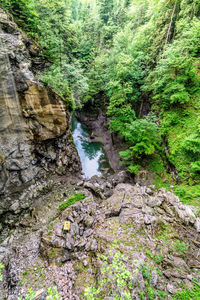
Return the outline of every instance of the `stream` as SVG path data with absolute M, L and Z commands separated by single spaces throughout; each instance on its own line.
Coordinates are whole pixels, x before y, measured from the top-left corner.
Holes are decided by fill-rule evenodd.
M 112 172 L 102 144 L 99 142 L 93 142 L 89 141 L 90 133 L 86 126 L 85 126 L 77 120 L 77 119 L 73 114 L 72 121 L 72 133 L 74 141 L 74 143 L 78 152 L 81 161 L 82 167 L 82 171 L 84 174 L 85 178 L 90 178 L 95 175 L 102 176 L 100 175 L 105 175 L 105 173 L 108 175 Z

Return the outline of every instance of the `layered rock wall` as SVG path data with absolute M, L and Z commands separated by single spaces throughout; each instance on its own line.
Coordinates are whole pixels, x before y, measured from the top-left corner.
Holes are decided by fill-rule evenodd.
M 5 195 L 23 190 L 26 184 L 32 182 L 39 177 L 50 171 L 58 171 L 61 175 L 68 171 L 73 172 L 80 170 L 79 158 L 72 142 L 70 130 L 71 114 L 66 112 L 64 102 L 49 88 L 44 86 L 34 75 L 36 63 L 38 65 L 38 69 L 44 64 L 38 50 L 35 50 L 29 39 L 21 32 L 17 26 L 5 12 L 0 9 L 0 115 L 0 195 L 4 197 Z M 39 67 L 37 58 L 40 57 L 41 63 Z

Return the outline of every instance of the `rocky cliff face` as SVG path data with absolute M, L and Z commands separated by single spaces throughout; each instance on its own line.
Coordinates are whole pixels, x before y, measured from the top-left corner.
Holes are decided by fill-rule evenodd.
M 49 171 L 58 171 L 63 174 L 67 171 L 73 172 L 80 170 L 79 160 L 75 149 L 71 141 L 70 124 L 71 115 L 65 111 L 65 106 L 61 99 L 52 91 L 48 88 L 43 86 L 41 82 L 37 80 L 34 74 L 45 64 L 42 60 L 38 50 L 26 36 L 21 32 L 17 26 L 3 10 L 0 10 L 0 195 L 3 195 L 23 190 L 26 184 L 34 181 L 37 176 L 41 177 L 44 174 Z

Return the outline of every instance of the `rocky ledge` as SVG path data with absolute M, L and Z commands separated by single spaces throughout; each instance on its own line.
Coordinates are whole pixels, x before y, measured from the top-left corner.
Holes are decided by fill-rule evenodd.
M 192 207 L 183 205 L 174 194 L 163 189 L 156 190 L 152 185 L 148 187 L 119 182 L 124 180 L 122 174 L 105 179 L 101 178 L 99 182 L 97 177 L 87 181 L 72 182 L 70 186 L 58 185 L 56 190 L 48 195 L 48 205 L 35 210 L 34 216 L 27 216 L 20 221 L 15 231 L 5 240 L 0 249 L 1 256 L 5 266 L 4 279 L 2 286 L 2 294 L 10 300 L 16 299 L 16 295 L 24 295 L 28 288 L 43 289 L 56 285 L 63 299 L 85 299 L 84 292 L 87 287 L 97 287 L 101 285 L 99 296 L 103 299 L 113 299 L 116 294 L 122 299 L 126 299 L 124 292 L 130 293 L 132 299 L 171 299 L 180 290 L 184 288 L 191 289 L 199 285 L 200 277 L 200 259 L 199 255 L 200 239 L 200 226 L 199 211 Z M 85 199 L 65 208 L 62 204 L 72 195 L 78 194 L 84 195 Z M 121 286 L 116 278 L 119 274 L 123 273 L 126 284 Z M 64 230 L 65 221 L 70 226 L 70 230 Z

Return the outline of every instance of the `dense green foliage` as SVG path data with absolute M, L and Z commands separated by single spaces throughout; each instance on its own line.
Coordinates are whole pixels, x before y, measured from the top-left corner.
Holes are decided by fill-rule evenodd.
M 125 129 L 121 132 L 121 136 L 123 136 L 130 146 L 127 150 L 120 152 L 121 157 L 125 160 L 124 164 L 128 164 L 128 170 L 132 173 L 137 173 L 140 167 L 141 160 L 146 156 L 153 155 L 157 149 L 159 149 L 160 140 L 159 135 L 157 124 L 147 116 L 146 118 L 140 119 L 133 121 L 129 124 L 125 124 Z
M 91 55 L 84 55 L 86 49 L 79 53 L 80 61 L 85 70 L 85 74 L 88 78 L 88 85 L 89 89 L 81 98 L 82 103 L 88 102 L 92 105 L 99 105 L 105 108 L 110 119 L 110 130 L 119 134 L 127 144 L 126 149 L 120 153 L 130 173 L 137 173 L 141 168 L 148 168 L 163 180 L 167 177 L 165 167 L 170 166 L 167 171 L 177 175 L 172 175 L 173 184 L 178 183 L 182 185 L 176 188 L 178 194 L 185 201 L 192 198 L 199 199 L 200 195 L 200 137 L 199 124 L 200 94 L 200 62 L 199 58 L 200 48 L 200 5 L 198 1 L 182 0 L 158 1 L 154 0 L 132 1 L 120 1 L 115 0 L 101 1 L 79 1 L 78 15 L 79 29 L 82 46 L 82 50 L 87 46 L 87 52 Z M 87 42 L 92 45 L 88 52 L 88 44 L 83 43 L 87 35 Z M 80 16 L 84 10 L 84 19 Z M 91 14 L 93 18 L 85 18 Z M 94 13 L 96 16 L 94 25 Z M 90 34 L 93 27 L 93 35 Z
M 148 169 L 154 173 L 156 186 L 163 185 L 162 181 L 171 178 L 167 173 L 174 174 L 168 184 L 176 185 L 175 190 L 184 202 L 190 202 L 193 198 L 200 199 L 200 119 L 199 115 L 200 103 L 200 4 L 198 0 L 67 0 L 0 0 L 1 5 L 12 14 L 19 25 L 34 39 L 35 43 L 43 52 L 44 57 L 51 62 L 51 67 L 45 71 L 42 77 L 45 84 L 49 84 L 66 101 L 68 108 L 84 107 L 85 103 L 89 105 L 102 107 L 106 112 L 110 120 L 110 131 L 118 134 L 126 144 L 125 149 L 120 154 L 130 173 L 136 173 L 142 168 Z

